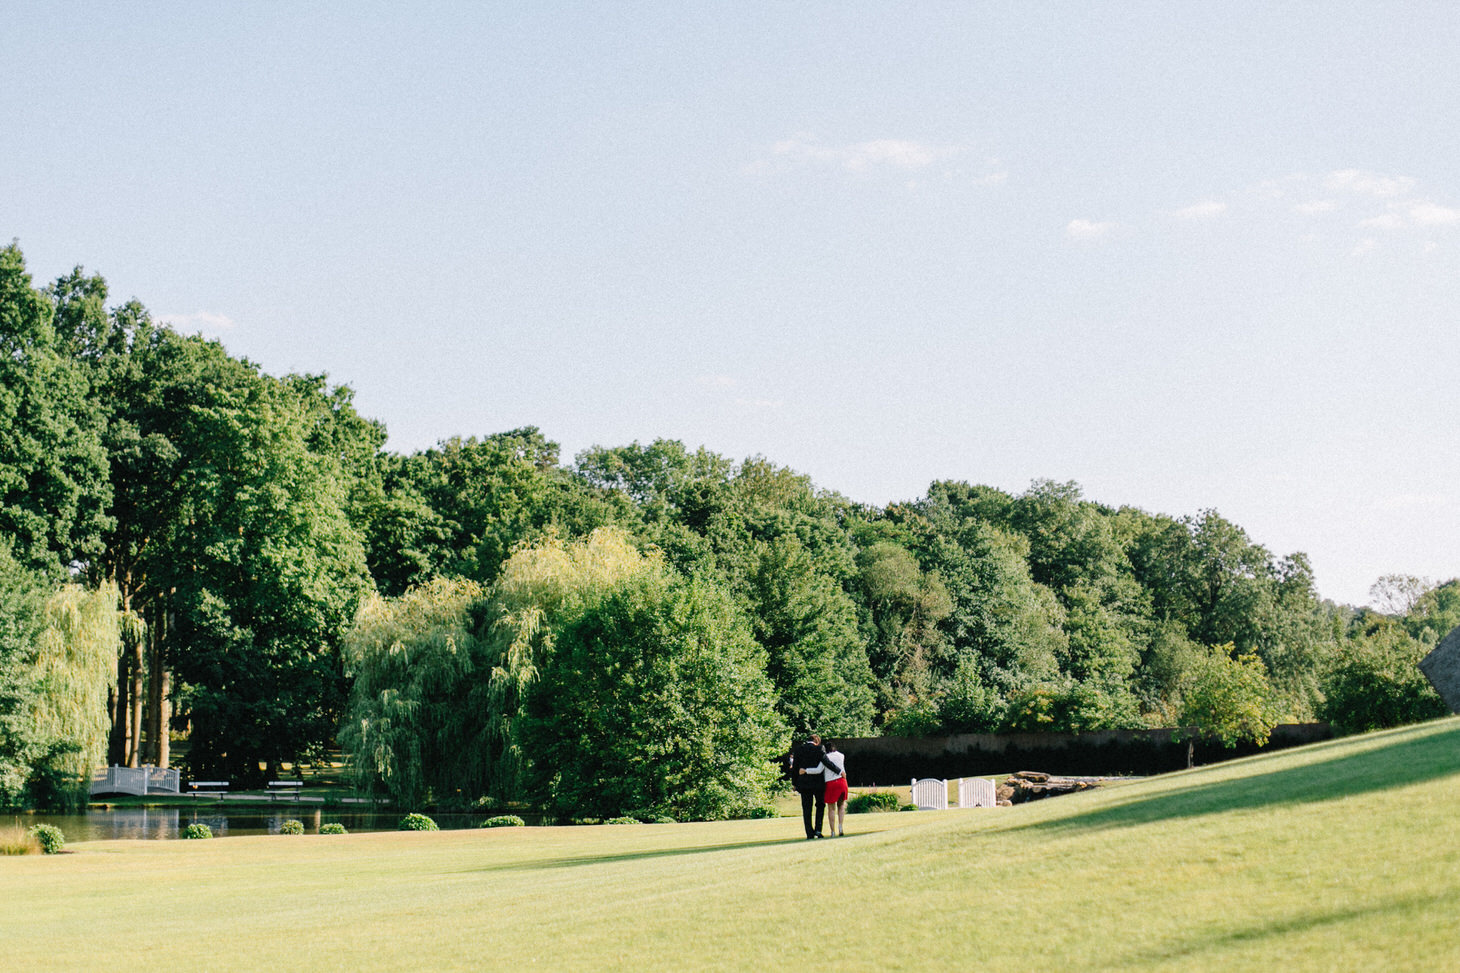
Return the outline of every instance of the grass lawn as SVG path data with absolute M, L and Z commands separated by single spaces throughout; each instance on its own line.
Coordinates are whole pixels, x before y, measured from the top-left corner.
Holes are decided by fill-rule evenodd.
M 0 858 L 0 970 L 165 968 L 238 969 L 784 969 L 818 962 L 834 969 L 996 968 L 1061 969 L 1460 969 L 1460 937 L 1453 929 L 1460 875 L 1460 719 L 1315 745 L 1015 808 L 852 816 L 847 838 L 806 843 L 793 818 L 707 824 L 587 827 L 73 844 L 66 855 Z

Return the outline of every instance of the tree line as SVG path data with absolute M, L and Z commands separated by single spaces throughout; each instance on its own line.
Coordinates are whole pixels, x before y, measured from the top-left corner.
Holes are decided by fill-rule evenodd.
M 171 740 L 187 739 L 187 770 L 249 783 L 344 745 L 361 786 L 407 801 L 533 803 L 567 814 L 710 817 L 763 807 L 772 757 L 796 731 L 842 736 L 1195 725 L 1223 739 L 1261 738 L 1275 722 L 1327 719 L 1350 731 L 1426 718 L 1445 711 L 1412 664 L 1460 621 L 1460 580 L 1379 579 L 1376 610 L 1321 601 L 1304 554 L 1275 555 L 1212 509 L 1178 517 L 1089 501 L 1076 484 L 1038 481 L 1020 494 L 958 481 L 934 481 L 921 499 L 879 507 L 857 503 L 759 455 L 739 461 L 672 440 L 587 449 L 569 460 L 535 427 L 452 440 L 407 455 L 386 450 L 386 428 L 356 412 L 351 391 L 319 375 L 271 376 L 216 343 L 163 326 L 136 300 L 109 306 L 106 281 L 79 268 L 43 288 L 33 285 L 18 244 L 0 250 L 0 804 L 75 802 L 91 765 L 171 763 Z

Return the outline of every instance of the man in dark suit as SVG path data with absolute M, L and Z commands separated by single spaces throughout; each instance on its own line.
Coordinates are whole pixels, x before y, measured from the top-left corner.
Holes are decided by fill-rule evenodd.
M 791 753 L 790 769 L 793 785 L 800 794 L 803 813 L 803 820 L 807 839 L 823 838 L 822 829 L 825 811 L 824 793 L 825 789 L 825 752 L 819 735 L 812 733 L 809 738 L 795 747 Z M 812 822 L 812 812 L 813 802 L 815 807 L 815 828 Z

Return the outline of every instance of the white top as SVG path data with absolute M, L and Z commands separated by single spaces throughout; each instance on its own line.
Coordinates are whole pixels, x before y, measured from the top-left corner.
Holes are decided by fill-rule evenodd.
M 825 754 L 823 768 L 827 782 L 844 777 L 845 755 L 838 751 Z

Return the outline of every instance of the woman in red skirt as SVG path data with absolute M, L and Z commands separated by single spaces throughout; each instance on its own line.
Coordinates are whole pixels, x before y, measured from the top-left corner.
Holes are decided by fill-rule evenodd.
M 844 835 L 844 829 L 848 788 L 845 770 L 845 756 L 833 745 L 827 745 L 824 763 L 826 780 L 825 786 L 824 800 L 828 810 L 828 827 L 831 833 L 838 837 Z

